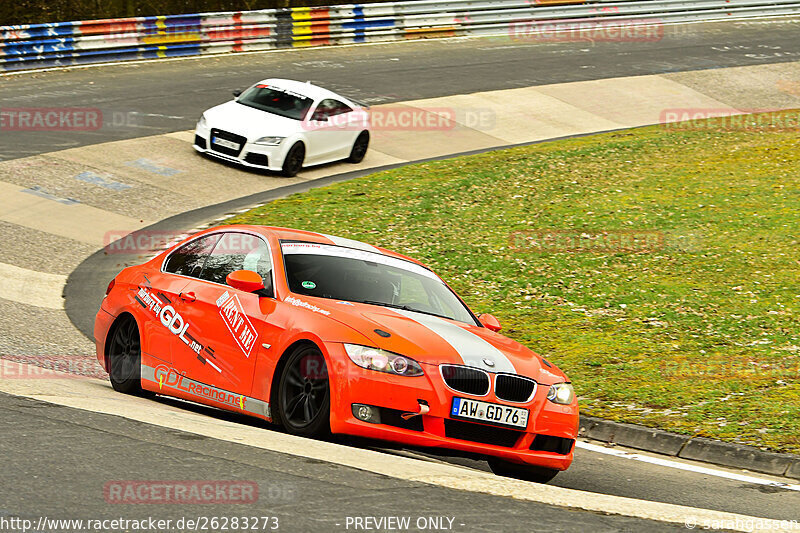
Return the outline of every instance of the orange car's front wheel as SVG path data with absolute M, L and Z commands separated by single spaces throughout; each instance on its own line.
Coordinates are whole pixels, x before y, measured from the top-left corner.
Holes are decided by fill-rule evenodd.
M 290 355 L 284 366 L 279 382 L 277 404 L 277 415 L 281 424 L 289 433 L 307 437 L 322 437 L 330 433 L 330 390 L 326 363 L 323 355 L 316 346 L 301 346 Z

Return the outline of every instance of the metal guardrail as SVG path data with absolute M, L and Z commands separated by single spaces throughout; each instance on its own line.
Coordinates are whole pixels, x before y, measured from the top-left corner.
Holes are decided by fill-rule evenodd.
M 105 62 L 337 44 L 402 40 L 437 37 L 506 34 L 517 40 L 546 28 L 550 32 L 573 31 L 577 28 L 589 29 L 593 24 L 602 26 L 662 25 L 666 23 L 800 14 L 800 0 L 668 0 L 620 1 L 598 0 L 590 4 L 579 0 L 417 0 L 413 1 L 342 5 L 318 8 L 297 8 L 82 21 L 0 27 L 0 70 L 10 71 Z

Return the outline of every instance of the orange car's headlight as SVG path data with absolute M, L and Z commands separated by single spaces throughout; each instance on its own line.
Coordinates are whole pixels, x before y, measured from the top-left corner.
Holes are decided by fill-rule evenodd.
M 345 350 L 351 361 L 360 367 L 367 369 L 378 371 L 401 376 L 420 376 L 425 373 L 419 363 L 411 358 L 376 348 L 359 345 L 349 344 L 344 344 Z
M 568 405 L 572 403 L 575 397 L 574 389 L 571 383 L 558 383 L 551 385 L 547 395 L 547 399 L 557 404 Z

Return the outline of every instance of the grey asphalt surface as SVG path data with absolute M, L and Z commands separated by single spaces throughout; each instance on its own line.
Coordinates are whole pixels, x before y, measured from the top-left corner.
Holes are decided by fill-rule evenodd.
M 230 91 L 269 76 L 309 79 L 362 101 L 377 103 L 560 82 L 791 61 L 800 58 L 800 24 L 788 21 L 767 26 L 756 22 L 676 26 L 657 43 L 521 43 L 502 38 L 418 42 L 343 48 L 330 48 L 84 69 L 0 78 L 0 107 L 98 107 L 107 121 L 99 131 L 57 133 L 0 131 L 0 159 L 10 159 L 77 146 L 188 129 L 194 125 L 198 112 L 214 102 L 228 99 Z M 422 515 L 463 513 L 464 531 L 631 531 L 675 529 L 659 524 L 576 512 L 391 480 L 359 471 L 172 432 L 129 421 L 0 395 L 0 415 L 6 438 L 0 440 L 4 483 L 0 485 L 0 515 L 95 517 L 95 513 L 119 516 L 121 506 L 108 506 L 102 498 L 102 484 L 111 479 L 184 479 L 193 471 L 207 479 L 255 479 L 268 493 L 271 486 L 296 488 L 302 496 L 260 503 L 258 509 L 280 514 L 282 531 L 334 531 L 338 517 L 390 514 Z M 800 494 L 717 479 L 579 451 L 573 469 L 556 477 L 555 484 L 579 489 L 781 519 L 800 519 Z M 71 276 L 67 289 L 67 309 L 76 304 L 88 325 L 100 299 L 85 293 L 104 287 L 119 265 L 107 265 L 104 270 L 85 270 Z M 192 511 L 206 516 L 235 514 L 229 508 L 123 507 L 124 516 L 181 517 Z M 208 220 L 213 210 L 200 211 L 171 222 L 184 226 L 194 220 Z M 486 464 L 462 459 L 449 460 L 484 470 Z M 25 343 L 13 327 L 3 334 Z M 84 292 L 76 301 L 70 291 Z
M 372 104 L 519 87 L 634 75 L 655 74 L 794 61 L 800 58 L 800 19 L 781 19 L 775 22 L 753 21 L 664 26 L 662 39 L 650 42 L 523 42 L 506 37 L 436 40 L 285 51 L 247 55 L 233 55 L 164 62 L 155 62 L 0 77 L 0 108 L 55 107 L 98 108 L 103 114 L 103 127 L 94 131 L 40 132 L 0 130 L 0 159 L 5 160 L 72 147 L 193 128 L 202 110 L 231 98 L 230 93 L 269 76 L 313 81 L 345 95 Z
M 3 481 L 0 485 L 0 519 L 22 518 L 37 523 L 42 516 L 51 519 L 147 519 L 172 520 L 173 526 L 158 531 L 189 530 L 174 527 L 180 518 L 264 516 L 277 517 L 281 532 L 354 531 L 353 521 L 348 528 L 348 517 L 410 516 L 412 524 L 430 517 L 452 518 L 452 532 L 550 532 L 571 531 L 653 533 L 679 530 L 683 527 L 631 518 L 560 509 L 541 504 L 460 491 L 404 481 L 328 463 L 263 450 L 148 425 L 113 416 L 95 414 L 32 400 L 0 394 L 0 422 L 5 436 L 0 441 L 0 454 L 3 458 Z M 205 481 L 230 480 L 258 483 L 258 498 L 255 503 L 151 504 L 107 503 L 103 488 L 107 483 L 133 480 L 164 481 L 200 480 Z M 71 531 L 75 529 L 52 527 L 46 531 Z M 11 527 L 3 529 L 4 533 L 17 533 Z M 370 531 L 391 531 L 387 527 Z

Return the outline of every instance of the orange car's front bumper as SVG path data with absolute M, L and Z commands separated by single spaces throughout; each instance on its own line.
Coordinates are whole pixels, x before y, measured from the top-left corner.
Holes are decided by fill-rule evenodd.
M 334 433 L 384 440 L 405 445 L 455 450 L 485 456 L 493 456 L 517 463 L 525 463 L 560 470 L 568 469 L 573 459 L 574 442 L 578 431 L 578 410 L 576 401 L 571 405 L 556 405 L 545 398 L 549 387 L 540 385 L 531 401 L 523 404 L 510 403 L 498 399 L 491 390 L 487 396 L 477 397 L 452 391 L 444 383 L 437 366 L 424 364 L 425 376 L 403 377 L 361 368 L 350 362 L 340 344 L 331 343 L 325 346 L 336 370 L 330 374 L 331 394 L 331 428 Z M 450 410 L 454 396 L 528 409 L 529 415 L 527 427 L 519 430 L 457 419 L 450 417 Z M 382 423 L 363 422 L 354 415 L 353 404 L 362 404 L 377 408 Z M 419 413 L 421 404 L 427 404 L 429 411 L 408 421 L 402 420 L 401 413 Z

